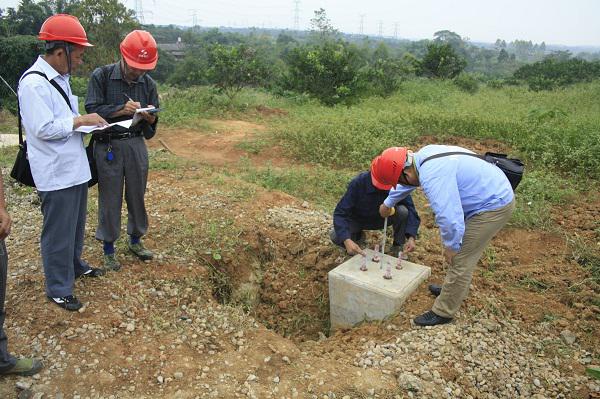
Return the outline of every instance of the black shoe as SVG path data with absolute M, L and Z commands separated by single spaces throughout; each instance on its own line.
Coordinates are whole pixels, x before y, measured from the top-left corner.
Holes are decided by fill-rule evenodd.
M 440 316 L 436 314 L 430 310 L 419 316 L 414 319 L 414 323 L 419 326 L 434 326 L 440 324 L 445 324 L 450 322 L 453 319 Z
M 104 269 L 96 268 L 90 268 L 89 270 L 75 277 L 78 278 L 86 277 L 94 278 L 103 276 L 107 273 Z
M 49 300 L 59 306 L 69 311 L 76 311 L 80 309 L 83 305 L 76 297 L 72 295 L 68 295 L 68 296 L 56 298 L 52 297 L 48 297 Z
M 430 293 L 437 297 L 438 296 L 441 294 L 442 287 L 438 285 L 432 284 L 431 284 L 428 286 Z

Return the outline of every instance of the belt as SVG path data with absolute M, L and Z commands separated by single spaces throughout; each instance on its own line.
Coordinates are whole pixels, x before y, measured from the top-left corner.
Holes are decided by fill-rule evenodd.
M 96 134 L 95 136 L 95 140 L 101 143 L 107 143 L 112 140 L 124 140 L 136 137 L 142 136 L 144 134 L 141 132 L 116 132 L 112 133 Z

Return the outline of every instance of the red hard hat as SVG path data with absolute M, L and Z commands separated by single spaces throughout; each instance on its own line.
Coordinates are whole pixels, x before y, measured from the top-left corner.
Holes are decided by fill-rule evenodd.
M 155 68 L 158 60 L 158 54 L 156 41 L 149 32 L 141 30 L 134 30 L 126 36 L 120 45 L 120 50 L 123 57 L 128 65 L 134 68 L 144 70 L 151 70 Z
M 372 182 L 375 187 L 382 190 L 389 190 L 397 185 L 400 176 L 404 167 L 407 157 L 407 148 L 403 147 L 392 147 L 383 151 L 382 154 L 374 158 L 371 165 L 371 172 Z
M 93 45 L 88 42 L 86 33 L 83 27 L 77 18 L 74 16 L 66 14 L 57 14 L 47 18 L 41 27 L 38 37 L 38 39 L 46 41 L 62 41 L 72 43 L 77 45 L 89 47 Z

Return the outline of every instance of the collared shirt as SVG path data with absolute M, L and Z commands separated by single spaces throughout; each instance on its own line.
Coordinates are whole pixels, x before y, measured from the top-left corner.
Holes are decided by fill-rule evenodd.
M 379 207 L 388 195 L 389 191 L 377 189 L 372 183 L 371 177 L 371 173 L 368 171 L 361 173 L 350 181 L 347 191 L 338 203 L 334 211 L 334 227 L 336 234 L 342 241 L 351 237 L 350 230 L 350 220 L 354 220 L 362 224 L 367 225 L 371 224 L 375 220 L 381 219 L 379 212 Z M 416 238 L 418 229 L 420 224 L 420 219 L 415 208 L 412 198 L 408 195 L 400 202 L 408 208 L 408 216 L 406 230 L 406 234 Z
M 471 217 L 482 212 L 495 210 L 505 206 L 513 201 L 514 193 L 508 179 L 498 167 L 479 158 L 463 155 L 451 155 L 430 160 L 421 166 L 422 162 L 428 157 L 436 154 L 455 151 L 468 152 L 472 151 L 456 146 L 434 145 L 427 145 L 414 154 L 414 160 L 417 170 L 420 184 L 435 214 L 435 219 L 440 231 L 444 246 L 456 252 L 460 250 L 465 230 L 465 221 Z M 387 207 L 391 207 L 415 189 L 414 187 L 399 185 L 392 189 L 384 203 Z
M 72 94 L 69 82 L 69 75 L 61 75 L 40 56 L 36 61 L 26 72 L 33 71 L 39 71 L 44 73 L 48 79 L 36 74 L 28 75 L 20 81 L 18 90 L 19 106 L 27 141 L 27 152 L 32 174 L 36 187 L 40 191 L 53 191 L 67 188 L 87 182 L 91 177 L 89 166 L 83 143 L 83 134 L 73 131 L 73 118 L 79 116 L 77 97 Z M 47 80 L 55 80 L 69 97 L 71 105 L 70 110 L 60 92 Z
M 159 102 L 156 84 L 154 80 L 146 73 L 133 82 L 127 82 L 122 75 L 120 62 L 108 65 L 95 69 L 90 78 L 85 104 L 86 112 L 93 112 L 97 113 L 110 123 L 116 122 L 133 118 L 127 115 L 115 118 L 110 118 L 109 116 L 122 109 L 128 98 L 140 103 L 142 108 L 152 105 L 158 108 Z M 147 123 L 140 124 L 144 131 L 144 135 L 148 138 L 153 136 L 157 121 L 151 126 Z M 151 128 L 151 132 L 146 130 Z

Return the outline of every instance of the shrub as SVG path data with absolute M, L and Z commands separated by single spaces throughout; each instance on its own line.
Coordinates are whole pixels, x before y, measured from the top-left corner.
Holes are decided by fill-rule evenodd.
M 531 64 L 521 66 L 513 75 L 514 78 L 526 82 L 531 90 L 535 91 L 556 89 L 556 87 L 569 85 L 579 82 L 589 81 L 600 77 L 600 61 L 589 62 L 584 60 L 575 58 L 571 59 L 566 59 L 546 58 L 548 59 Z
M 463 73 L 453 79 L 454 84 L 460 89 L 465 92 L 472 94 L 476 93 L 479 88 L 479 84 L 477 80 L 470 74 Z
M 208 69 L 206 73 L 208 81 L 215 86 L 220 93 L 223 93 L 231 100 L 245 87 L 260 85 L 267 80 L 269 73 L 267 65 L 262 61 L 263 59 L 254 48 L 243 44 L 232 46 L 226 46 L 219 44 L 215 44 L 208 49 Z
M 486 85 L 491 88 L 495 89 L 499 89 L 503 87 L 504 87 L 505 81 L 501 79 L 491 79 L 486 82 Z
M 73 94 L 81 98 L 85 98 L 87 94 L 87 90 L 89 78 L 85 77 L 86 78 L 72 76 L 70 80 L 70 84 Z
M 339 103 L 346 104 L 356 103 L 361 92 L 361 83 L 359 79 L 359 70 L 361 66 L 361 60 L 359 52 L 356 48 L 343 41 L 328 40 L 319 44 L 298 46 L 294 48 L 284 57 L 289 70 L 284 78 L 283 86 L 288 89 L 302 93 L 307 93 L 316 98 L 324 104 L 331 106 Z
M 2 61 L 0 64 L 0 75 L 10 84 L 14 91 L 17 91 L 17 86 L 20 76 L 34 63 L 36 58 L 41 51 L 41 42 L 34 36 L 28 36 L 20 35 L 10 37 L 0 38 L 0 58 Z M 16 100 L 13 93 L 0 81 L 0 106 L 4 105 L 14 112 L 16 109 Z
M 449 43 L 432 43 L 427 46 L 427 52 L 420 64 L 420 74 L 427 77 L 434 77 L 447 79 L 451 79 L 456 77 L 463 71 L 467 64 L 466 60 L 457 53 Z

